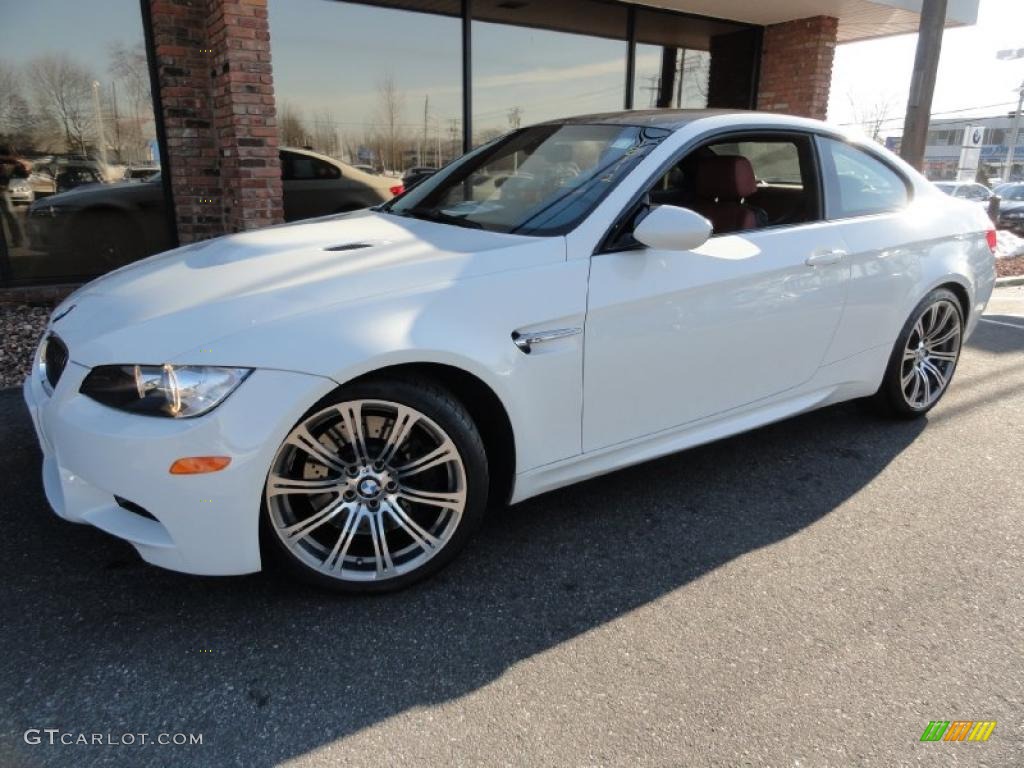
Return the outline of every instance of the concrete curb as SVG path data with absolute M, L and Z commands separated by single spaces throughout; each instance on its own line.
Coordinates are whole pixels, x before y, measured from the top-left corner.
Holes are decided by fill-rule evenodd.
M 996 288 L 1024 285 L 1024 275 L 1016 276 L 1001 277 L 996 279 Z

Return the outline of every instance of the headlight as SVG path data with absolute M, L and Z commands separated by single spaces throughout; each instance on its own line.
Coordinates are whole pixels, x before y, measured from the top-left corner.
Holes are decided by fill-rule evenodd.
M 230 395 L 251 373 L 252 369 L 202 366 L 174 366 L 167 364 L 161 366 L 139 365 L 106 365 L 92 369 L 81 385 L 80 392 L 105 405 L 139 414 L 177 418 L 194 417 L 210 411 Z

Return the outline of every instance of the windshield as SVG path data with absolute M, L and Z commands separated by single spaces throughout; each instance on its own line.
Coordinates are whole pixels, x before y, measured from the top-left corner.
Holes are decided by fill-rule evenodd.
M 384 212 L 492 231 L 536 235 L 564 234 L 576 226 L 670 131 L 660 129 L 605 124 L 599 125 L 542 125 L 518 130 L 475 150 L 424 181 L 404 195 L 381 208 Z
M 998 193 L 1002 199 L 1017 201 L 1024 200 L 1024 185 L 1014 185 L 1003 189 Z

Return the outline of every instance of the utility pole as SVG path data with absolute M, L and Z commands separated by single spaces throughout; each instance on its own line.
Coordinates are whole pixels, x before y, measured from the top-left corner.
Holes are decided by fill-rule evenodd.
M 916 53 L 908 101 L 901 147 L 901 157 L 917 169 L 922 168 L 933 97 L 946 17 L 947 0 L 923 0 Z
M 424 154 L 427 150 L 428 134 L 429 95 L 426 95 L 424 101 L 423 124 L 422 142 L 418 154 L 418 164 L 422 166 L 426 164 L 424 160 Z
M 1020 95 L 1011 128 L 1007 158 L 1003 170 L 1003 181 L 1010 181 L 1012 173 L 1015 152 L 1024 102 L 1024 83 L 1018 89 Z M 1003 61 L 1018 60 L 1024 58 L 1024 48 L 1017 48 L 997 51 L 996 58 Z
M 1019 133 L 1022 114 L 1022 108 L 1024 108 L 1024 83 L 1019 88 L 1019 97 L 1017 106 L 1012 123 L 1009 138 L 1009 144 L 1003 178 L 1006 182 L 1011 181 L 1013 170 L 1015 151 Z
M 97 141 L 103 167 L 103 174 L 107 174 L 107 160 L 106 143 L 99 94 L 100 83 L 93 80 L 92 87 L 95 115 L 97 126 Z

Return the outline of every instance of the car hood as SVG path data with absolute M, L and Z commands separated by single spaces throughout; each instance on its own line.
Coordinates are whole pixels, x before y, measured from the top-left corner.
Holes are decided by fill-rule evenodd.
M 368 211 L 361 211 L 219 238 L 182 247 L 117 270 L 80 288 L 55 310 L 53 329 L 68 344 L 71 360 L 87 366 L 112 363 L 200 362 L 180 355 L 200 356 L 203 362 L 247 366 L 251 361 L 220 358 L 214 340 L 298 314 L 314 315 L 325 308 L 409 291 L 441 288 L 479 275 L 565 260 L 564 238 L 540 238 L 494 233 Z
M 1006 200 L 1001 200 L 1000 203 L 999 209 L 1001 213 L 1012 211 L 1016 212 L 1024 210 L 1024 201 Z

